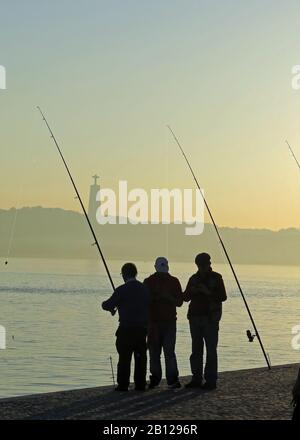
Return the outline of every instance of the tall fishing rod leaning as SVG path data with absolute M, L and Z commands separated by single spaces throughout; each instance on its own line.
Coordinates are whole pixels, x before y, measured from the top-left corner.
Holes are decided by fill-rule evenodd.
M 298 165 L 299 171 L 300 169 L 300 164 L 295 154 L 294 153 L 294 152 L 288 141 L 286 139 L 286 142 L 291 153 L 296 162 L 296 164 Z
M 183 156 L 187 164 L 195 182 L 202 196 L 204 203 L 209 215 L 222 247 L 238 287 L 240 293 L 252 324 L 254 328 L 255 332 L 255 336 L 257 337 L 269 370 L 271 369 L 271 366 L 259 333 L 257 328 L 253 317 L 244 294 L 233 266 L 230 258 L 220 234 L 219 230 L 206 200 L 203 194 L 197 179 L 188 159 L 178 139 L 173 131 L 169 125 L 167 126 L 171 133 Z
M 112 356 L 109 357 L 111 369 L 112 374 L 113 384 L 115 387 L 115 379 L 113 365 Z
M 57 141 L 50 126 L 49 125 L 40 107 L 38 105 L 37 107 L 49 131 L 58 151 L 61 158 L 66 169 L 76 194 L 89 227 L 93 237 L 95 241 L 94 245 L 95 244 L 98 250 L 105 268 L 108 277 L 113 290 L 115 290 L 115 287 L 108 267 L 103 253 L 101 249 L 95 233 L 87 213 L 80 195 L 67 164 Z

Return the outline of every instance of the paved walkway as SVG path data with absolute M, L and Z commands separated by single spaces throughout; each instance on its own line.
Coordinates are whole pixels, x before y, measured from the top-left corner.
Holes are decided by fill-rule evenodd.
M 236 419 L 291 419 L 292 410 L 290 405 L 291 397 L 291 391 L 297 376 L 299 364 L 272 367 L 271 372 L 264 368 L 220 373 L 218 390 L 208 392 L 197 390 L 188 390 L 183 388 L 176 390 L 168 390 L 164 384 L 159 388 L 144 393 L 133 391 L 126 393 L 117 393 L 110 387 L 102 387 L 43 394 L 0 400 L 0 419 L 97 419 L 115 420 L 120 419 L 148 419 L 195 419 L 199 420 Z M 186 383 L 190 378 L 184 377 L 181 383 Z

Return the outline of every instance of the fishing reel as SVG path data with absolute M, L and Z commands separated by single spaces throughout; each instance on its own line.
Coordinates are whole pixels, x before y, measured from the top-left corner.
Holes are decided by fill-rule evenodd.
M 254 333 L 253 335 L 250 330 L 247 330 L 246 333 L 249 342 L 253 342 L 255 337 L 258 336 Z

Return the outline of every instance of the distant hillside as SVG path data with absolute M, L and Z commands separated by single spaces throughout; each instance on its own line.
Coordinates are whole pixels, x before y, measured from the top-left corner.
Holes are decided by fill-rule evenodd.
M 167 255 L 175 261 L 190 261 L 197 252 L 204 251 L 210 252 L 216 262 L 223 262 L 224 258 L 214 231 L 210 224 L 206 224 L 202 235 L 196 236 L 185 236 L 184 231 L 185 225 L 175 225 L 96 225 L 96 232 L 105 254 L 108 259 L 128 259 L 149 260 L 158 255 Z M 83 215 L 76 212 L 38 207 L 17 209 L 17 214 L 10 255 L 17 257 L 88 258 L 98 258 L 97 250 L 92 245 L 93 240 Z M 234 263 L 300 265 L 300 230 L 291 228 L 277 232 L 267 230 L 228 228 L 220 228 L 220 232 Z M 0 210 L 0 256 L 6 257 L 10 235 L 16 212 L 15 208 L 8 210 Z

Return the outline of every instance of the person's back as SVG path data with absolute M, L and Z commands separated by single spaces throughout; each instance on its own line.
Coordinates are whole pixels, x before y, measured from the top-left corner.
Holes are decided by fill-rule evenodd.
M 156 272 L 144 280 L 144 284 L 149 288 L 151 295 L 151 299 L 149 319 L 150 322 L 163 322 L 176 320 L 177 316 L 176 308 L 181 306 L 183 302 L 181 287 L 179 280 L 168 273 Z
M 146 384 L 147 350 L 146 342 L 150 297 L 149 289 L 140 282 L 136 280 L 137 270 L 134 264 L 130 263 L 126 263 L 122 268 L 122 274 L 125 284 L 118 287 L 110 298 L 102 303 L 102 308 L 114 314 L 118 309 L 119 317 L 119 326 L 116 333 L 116 346 L 119 356 L 117 380 L 118 384 L 117 391 L 127 391 L 130 380 L 130 370 L 132 354 L 134 354 L 135 365 L 134 380 L 136 390 L 144 391 Z
M 133 278 L 117 288 L 115 292 L 117 303 L 117 308 L 119 315 L 120 326 L 125 327 L 147 327 L 149 312 L 149 290 L 139 281 Z M 109 300 L 103 303 L 103 308 L 105 309 L 110 306 Z
M 161 358 L 161 352 L 163 348 L 165 358 L 167 382 L 170 388 L 178 388 L 181 386 L 178 379 L 179 375 L 175 351 L 176 337 L 176 315 L 177 317 L 176 307 L 180 307 L 183 302 L 181 285 L 178 279 L 169 274 L 169 268 L 167 259 L 163 257 L 157 257 L 155 264 L 156 272 L 144 280 L 144 284 L 149 287 L 151 300 L 150 305 L 149 325 L 148 334 L 148 345 L 150 356 L 150 388 L 158 386 L 162 377 Z

